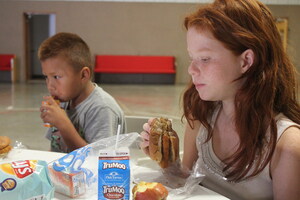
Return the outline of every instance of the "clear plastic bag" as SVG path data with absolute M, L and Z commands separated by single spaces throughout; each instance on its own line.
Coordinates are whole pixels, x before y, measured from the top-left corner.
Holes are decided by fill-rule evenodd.
M 150 182 L 159 182 L 166 186 L 169 192 L 169 198 L 173 200 L 183 200 L 193 195 L 193 192 L 198 186 L 201 182 L 203 180 L 204 176 L 199 168 L 198 164 L 195 165 L 192 171 L 189 171 L 185 169 L 182 169 L 181 164 L 179 159 L 177 162 L 165 169 L 159 168 L 158 164 L 148 158 L 141 158 L 137 163 L 137 164 L 133 170 L 137 172 L 133 174 L 133 181 L 136 183 L 143 181 Z
M 186 199 L 191 196 L 192 196 L 193 191 L 196 189 L 203 179 L 204 179 L 205 175 L 201 173 L 201 170 L 198 164 L 196 163 L 193 169 L 190 174 L 185 181 L 184 185 L 182 187 L 176 188 L 170 191 L 170 195 L 171 195 L 177 198 L 172 198 L 175 200 L 182 200 Z
M 131 181 L 132 186 L 136 183 L 143 181 L 148 182 L 159 182 L 166 186 L 169 192 L 169 196 L 171 200 L 184 199 L 191 195 L 194 189 L 202 180 L 204 176 L 198 168 L 197 163 L 192 171 L 185 173 L 190 175 L 187 178 L 182 175 L 182 169 L 179 159 L 178 162 L 166 169 L 160 168 L 158 164 L 143 153 L 143 152 L 139 147 L 139 143 L 143 140 L 138 133 L 119 134 L 118 147 L 128 147 L 130 151 Z M 98 166 L 99 150 L 114 150 L 117 136 L 113 136 L 108 138 L 102 139 L 72 152 L 61 158 L 50 163 L 48 166 L 50 170 L 50 176 L 56 187 L 56 192 L 58 192 L 58 187 L 62 187 L 62 180 L 54 181 L 58 177 L 53 177 L 53 173 L 51 171 L 53 167 L 58 169 L 68 177 L 70 178 L 70 174 L 73 176 L 79 173 L 80 174 L 78 179 L 84 183 L 83 195 L 70 195 L 70 186 L 69 184 L 66 191 L 60 192 L 73 198 L 80 199 L 97 199 L 98 183 Z M 80 184 L 74 191 L 80 192 Z
M 27 149 L 29 148 L 20 141 L 17 141 L 17 139 L 14 143 L 13 148 L 16 149 Z
M 9 138 L 9 143 L 2 149 L 2 153 L 0 149 L 0 161 L 1 161 L 6 158 L 9 152 L 13 149 L 27 149 L 27 147 L 26 146 L 22 144 L 23 143 L 19 141 L 15 141 L 13 145 L 11 147 L 10 140 Z
M 114 150 L 117 136 L 113 136 L 111 137 L 102 139 L 98 141 L 85 146 L 79 149 L 75 150 L 59 159 L 49 163 L 48 167 L 50 172 L 50 176 L 55 186 L 57 192 L 61 193 L 68 196 L 72 198 L 93 199 L 97 197 L 98 185 L 98 164 L 99 150 L 109 149 Z M 120 135 L 119 134 L 118 145 L 120 147 L 137 148 L 137 144 L 139 141 L 139 133 L 129 133 Z

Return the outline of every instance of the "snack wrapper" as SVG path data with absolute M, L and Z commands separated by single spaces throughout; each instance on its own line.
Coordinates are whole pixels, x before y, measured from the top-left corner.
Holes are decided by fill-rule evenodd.
M 45 161 L 37 160 L 21 160 L 12 162 L 0 164 L 0 199 L 23 200 L 52 200 L 54 193 L 54 187 L 49 177 L 47 166 L 47 164 Z

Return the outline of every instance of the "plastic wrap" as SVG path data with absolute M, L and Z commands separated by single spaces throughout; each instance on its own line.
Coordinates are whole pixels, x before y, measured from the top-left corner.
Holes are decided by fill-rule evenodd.
M 27 149 L 27 148 L 23 143 L 19 141 L 15 141 L 12 147 L 10 143 L 11 143 L 10 139 L 9 138 L 9 142 L 5 148 L 6 150 L 3 152 L 2 153 L 0 149 L 0 161 L 6 158 L 7 154 L 13 149 Z
M 176 196 L 176 200 L 182 199 L 186 199 L 187 197 L 191 196 L 193 192 L 201 182 L 204 179 L 205 175 L 201 173 L 201 170 L 199 166 L 196 161 L 193 169 L 190 173 L 190 174 L 186 179 L 184 184 L 182 187 L 176 188 L 170 191 L 170 194 L 174 196 Z
M 149 182 L 157 182 L 161 183 L 166 186 L 169 192 L 169 198 L 173 200 L 182 200 L 187 198 L 193 195 L 195 188 L 199 188 L 199 184 L 200 184 L 204 177 L 196 163 L 192 171 L 186 170 L 188 169 L 183 169 L 179 160 L 175 163 L 167 168 L 163 169 L 159 167 L 157 163 L 152 160 L 148 158 L 140 158 L 136 165 L 135 165 L 133 169 L 136 173 L 133 174 L 133 179 L 134 183 L 138 183 L 142 181 Z
M 165 169 L 160 168 L 158 164 L 143 153 L 143 152 L 139 147 L 139 143 L 143 140 L 138 133 L 131 133 L 127 134 L 123 134 L 119 136 L 119 147 L 128 147 L 130 151 L 131 179 L 131 188 L 137 183 L 142 181 L 149 182 L 160 182 L 169 190 L 169 199 L 175 200 L 180 199 L 185 199 L 193 193 L 195 186 L 198 186 L 204 177 L 201 173 L 200 174 L 196 164 L 192 171 L 184 170 L 182 169 L 180 160 Z M 62 180 L 60 179 L 56 180 L 59 175 L 51 173 L 51 178 L 53 181 L 56 188 L 56 191 L 77 199 L 97 199 L 98 183 L 98 170 L 99 150 L 115 150 L 116 136 L 114 136 L 103 139 L 74 151 L 59 159 L 49 163 L 49 168 L 55 168 L 69 180 L 77 174 L 82 174 L 84 176 L 78 175 L 80 177 L 74 180 L 83 182 L 85 186 L 78 186 L 78 188 L 72 191 L 79 191 L 80 187 L 85 187 L 84 190 L 81 188 L 82 194 L 76 195 L 78 194 L 72 195 L 72 192 L 71 182 L 65 183 L 67 189 L 62 191 L 58 188 L 62 186 Z
M 159 182 L 163 184 L 168 187 L 169 193 L 173 200 L 178 199 L 185 199 L 192 194 L 194 190 L 200 183 L 203 180 L 204 176 L 201 172 L 201 170 L 197 162 L 195 164 L 192 170 L 185 169 L 182 167 L 180 157 L 179 159 L 166 168 L 164 169 L 158 168 L 158 163 L 154 163 L 157 165 L 153 165 L 154 161 L 152 161 L 152 166 L 150 167 L 149 163 L 142 163 L 138 165 L 142 166 L 146 166 L 152 169 L 150 171 L 144 168 L 139 171 L 146 171 L 150 174 L 141 173 L 135 178 L 135 182 L 145 181 L 150 182 Z M 146 154 L 149 154 L 149 148 L 148 150 L 149 142 L 149 133 L 151 128 L 149 124 L 151 124 L 153 119 L 149 119 L 149 121 L 143 125 L 143 132 L 141 133 L 142 141 L 140 145 L 143 150 Z M 155 177 L 155 171 L 159 171 Z
M 20 141 L 17 141 L 17 139 L 14 143 L 13 148 L 16 149 L 27 149 L 29 148 Z
M 73 198 L 83 198 L 81 199 L 89 198 L 89 199 L 97 194 L 98 180 L 98 164 L 99 150 L 110 149 L 114 150 L 115 145 L 117 137 L 113 136 L 111 137 L 102 139 L 98 141 L 76 150 L 66 155 L 59 159 L 49 163 L 48 167 L 50 171 L 50 176 L 55 186 L 56 192 L 58 192 Z M 120 134 L 118 142 L 120 147 L 137 148 L 137 143 L 139 140 L 139 133 Z

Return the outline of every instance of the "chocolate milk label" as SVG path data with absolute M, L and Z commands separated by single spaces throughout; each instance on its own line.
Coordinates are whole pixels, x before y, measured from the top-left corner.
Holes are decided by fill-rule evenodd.
M 129 153 L 128 151 L 121 154 L 120 153 L 112 155 L 107 155 L 110 154 L 105 152 L 100 152 L 98 167 L 98 200 L 130 200 L 130 176 Z

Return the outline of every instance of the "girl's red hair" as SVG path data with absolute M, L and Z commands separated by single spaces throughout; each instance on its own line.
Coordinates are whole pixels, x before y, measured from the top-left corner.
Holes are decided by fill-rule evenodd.
M 284 50 L 280 35 L 276 27 L 275 20 L 267 7 L 258 1 L 254 0 L 217 0 L 213 3 L 201 8 L 194 13 L 186 17 L 184 23 L 186 29 L 193 27 L 210 30 L 213 34 L 215 38 L 223 43 L 227 49 L 231 50 L 234 54 L 238 55 L 242 54 L 245 50 L 250 49 L 254 52 L 255 56 L 254 64 L 249 69 L 240 79 L 245 79 L 245 82 L 236 95 L 235 100 L 235 119 L 236 129 L 239 135 L 240 143 L 236 152 L 230 157 L 223 162 L 227 163 L 224 169 L 228 179 L 234 181 L 240 181 L 256 175 L 261 172 L 271 159 L 277 142 L 277 130 L 275 117 L 278 113 L 282 113 L 290 119 L 299 124 L 300 124 L 300 107 L 296 97 L 297 85 L 295 76 L 297 71 Z M 217 106 L 218 102 L 210 102 L 201 100 L 192 82 L 190 82 L 183 96 L 184 115 L 188 120 L 191 127 L 193 127 L 193 121 L 198 120 L 207 128 L 209 133 L 207 141 L 212 138 L 212 129 L 208 121 Z

